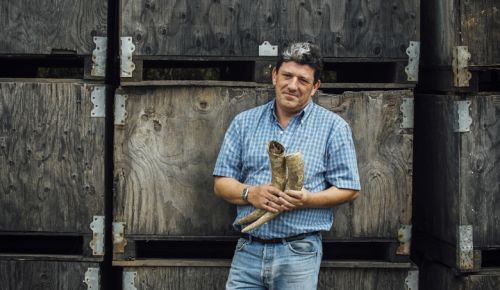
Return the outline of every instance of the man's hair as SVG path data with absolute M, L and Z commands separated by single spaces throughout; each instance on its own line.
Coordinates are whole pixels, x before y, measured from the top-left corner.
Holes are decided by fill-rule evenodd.
M 305 42 L 296 42 L 298 43 L 293 43 L 284 48 L 276 65 L 276 70 L 278 71 L 283 62 L 293 61 L 302 64 L 308 65 L 314 69 L 314 84 L 321 78 L 321 74 L 323 69 L 323 63 L 321 54 L 320 49 L 317 45 L 311 43 Z

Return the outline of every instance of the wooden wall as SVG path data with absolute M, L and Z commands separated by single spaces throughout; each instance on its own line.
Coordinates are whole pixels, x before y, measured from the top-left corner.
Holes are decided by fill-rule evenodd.
M 96 86 L 78 81 L 50 81 L 42 82 L 36 81 L 16 82 L 0 82 L 0 193 L 0 231 L 37 232 L 92 233 L 89 226 L 95 215 L 104 215 L 104 118 L 90 117 L 93 106 L 91 99 L 91 90 Z
M 80 55 L 90 55 L 95 47 L 92 36 L 106 36 L 107 30 L 107 0 L 90 0 L 86 1 L 70 0 L 62 0 L 58 1 L 48 0 L 31 1 L 27 0 L 2 0 L 0 4 L 0 34 L 3 38 L 0 42 L 0 54 L 28 54 L 32 55 L 58 53 L 74 53 Z
M 312 41 L 321 45 L 324 55 L 330 57 L 408 58 L 405 52 L 410 42 L 419 39 L 419 1 L 409 0 L 395 2 L 359 0 L 349 1 L 345 0 L 331 1 L 320 0 L 292 1 L 275 1 L 269 0 L 254 2 L 238 0 L 207 1 L 161 0 L 152 2 L 147 0 L 136 1 L 122 0 L 120 36 L 131 36 L 136 47 L 135 55 L 154 56 L 258 56 L 258 46 L 266 41 L 281 48 L 291 41 Z

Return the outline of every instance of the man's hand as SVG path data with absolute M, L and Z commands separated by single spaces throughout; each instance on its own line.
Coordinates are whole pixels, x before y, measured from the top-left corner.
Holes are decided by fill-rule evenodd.
M 307 201 L 309 196 L 310 192 L 304 188 L 300 191 L 292 190 L 286 190 L 283 194 L 283 191 L 279 196 L 279 200 L 280 204 L 284 207 L 284 210 L 289 210 L 301 208 L 305 207 Z
M 248 202 L 257 208 L 263 209 L 270 212 L 277 213 L 287 209 L 290 204 L 288 202 L 284 203 L 282 201 L 279 197 L 284 194 L 286 194 L 274 187 L 269 184 L 260 185 L 254 186 L 249 187 Z

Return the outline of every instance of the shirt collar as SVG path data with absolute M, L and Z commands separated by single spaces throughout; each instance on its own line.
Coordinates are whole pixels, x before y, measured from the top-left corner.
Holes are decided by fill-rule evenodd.
M 306 120 L 313 110 L 313 109 L 315 105 L 313 100 L 311 98 L 311 100 L 305 108 L 298 114 L 294 117 L 297 118 L 297 116 L 302 124 L 305 120 Z M 269 110 L 270 108 L 272 118 L 277 122 L 278 120 L 275 110 L 275 105 L 276 99 L 274 98 L 270 103 Z

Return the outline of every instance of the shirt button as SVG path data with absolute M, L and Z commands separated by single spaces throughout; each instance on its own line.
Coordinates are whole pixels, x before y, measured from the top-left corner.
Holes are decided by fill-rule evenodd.
M 281 131 L 280 130 L 280 134 L 283 134 L 285 132 Z

